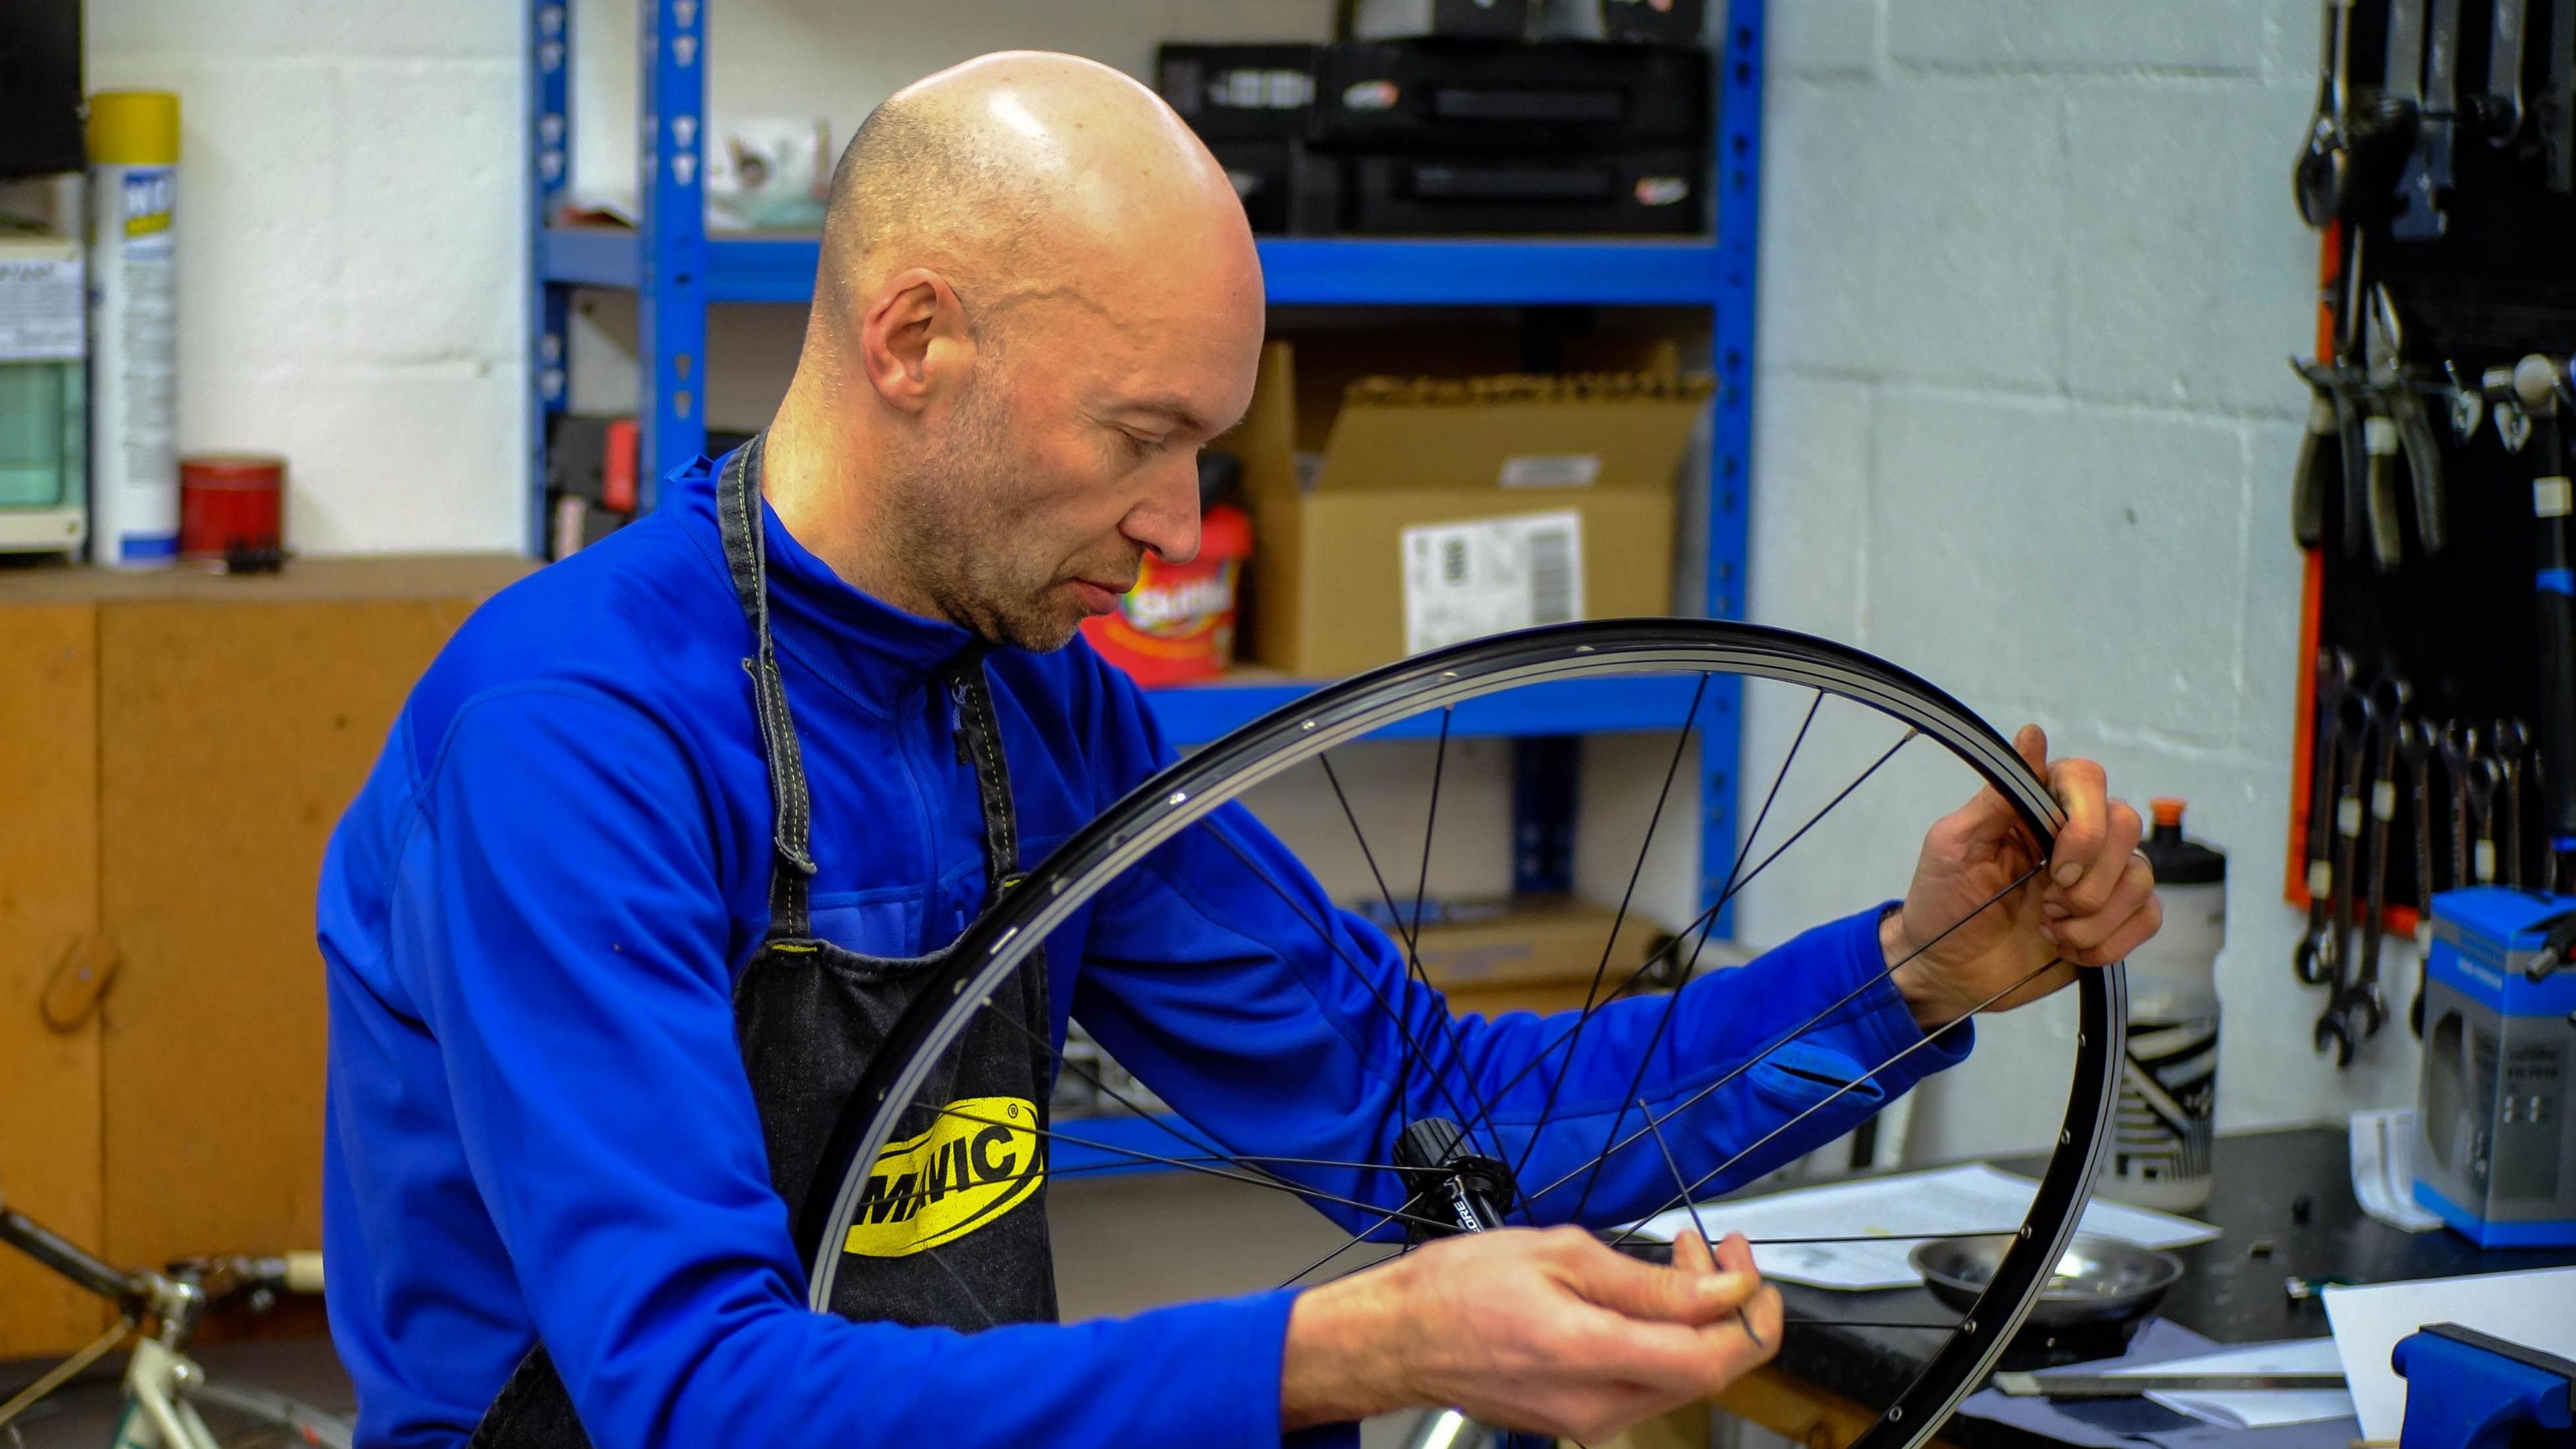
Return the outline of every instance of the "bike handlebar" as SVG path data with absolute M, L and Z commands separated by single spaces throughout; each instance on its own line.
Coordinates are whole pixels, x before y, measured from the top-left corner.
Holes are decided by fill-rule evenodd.
M 0 1205 L 0 1242 L 9 1243 L 66 1278 L 100 1296 L 124 1304 L 149 1297 L 149 1285 L 139 1276 L 128 1274 L 91 1255 L 5 1205 Z

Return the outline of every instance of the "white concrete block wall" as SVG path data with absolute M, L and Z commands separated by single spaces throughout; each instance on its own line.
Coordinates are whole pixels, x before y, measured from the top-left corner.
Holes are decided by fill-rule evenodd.
M 91 88 L 172 89 L 182 96 L 179 437 L 183 448 L 282 451 L 291 461 L 288 540 L 306 553 L 515 549 L 522 539 L 521 219 L 519 6 L 500 0 L 449 6 L 338 4 L 314 0 L 92 0 L 87 12 Z
M 1844 638 L 1927 674 L 2004 728 L 2036 718 L 2062 748 L 2099 755 L 2126 797 L 2187 796 L 2192 829 L 2231 853 L 2231 943 L 2223 962 L 2222 1126 L 2320 1121 L 2411 1096 L 2415 1053 L 2402 1025 L 2375 1040 L 2351 1072 L 2337 1072 L 2308 1047 L 2319 995 L 2292 980 L 2289 951 L 2305 921 L 2280 902 L 2301 560 L 2286 537 L 2286 485 L 2301 398 L 2281 359 L 2311 344 L 2316 244 L 2289 207 L 2287 166 L 2313 97 L 2316 12 L 2311 0 L 2192 0 L 2148 6 L 2065 0 L 1775 0 L 1771 7 L 1751 600 L 1753 617 Z M 2058 1103 L 2030 1101 L 2021 1048 L 2065 1039 L 2059 1012 L 1989 1025 L 1987 1052 L 1925 1091 L 1913 1148 L 1923 1159 L 2045 1141 Z M 1757 885 L 1743 912 L 1749 936 L 1775 940 L 1829 902 L 1831 885 L 1807 878 Z M 1744 773 L 1761 780 L 1797 723 L 1785 699 L 1752 711 Z M 1911 842 L 1852 842 L 1833 854 L 1838 867 L 1873 880 L 1900 869 Z M 2394 945 L 2385 972 L 2412 987 L 2408 953 Z

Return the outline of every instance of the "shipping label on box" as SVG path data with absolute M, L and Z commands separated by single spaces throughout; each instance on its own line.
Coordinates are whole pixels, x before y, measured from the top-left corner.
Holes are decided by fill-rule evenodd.
M 76 242 L 38 239 L 30 241 L 0 241 L 0 362 L 81 361 L 84 356 L 85 300 L 82 257 Z
M 1403 529 L 1400 546 L 1407 653 L 1417 653 L 1505 631 L 1583 619 L 1582 515 L 1569 509 L 1458 523 L 1411 526 Z

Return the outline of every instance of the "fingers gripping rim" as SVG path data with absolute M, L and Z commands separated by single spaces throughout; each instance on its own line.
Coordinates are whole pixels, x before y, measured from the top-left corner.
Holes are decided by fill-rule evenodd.
M 1413 715 L 1531 684 L 1589 676 L 1709 671 L 1776 680 L 1852 699 L 1939 741 L 2010 801 L 2046 853 L 2064 819 L 2060 807 L 2011 744 L 1955 699 L 1896 665 L 1831 641 L 1762 626 L 1712 620 L 1642 619 L 1568 624 L 1498 636 L 1423 655 L 1330 686 L 1243 727 L 1146 781 L 1040 863 L 1013 893 L 962 937 L 944 974 L 927 984 L 845 1106 L 797 1224 L 812 1308 L 827 1312 L 842 1255 L 823 1248 L 844 1238 L 867 1173 L 936 1062 L 986 997 L 1072 912 L 1163 842 L 1252 787 L 1326 750 Z M 2114 1105 L 2126 1014 L 2123 972 L 2115 967 L 2078 973 L 2080 1035 L 2067 1115 L 2030 1215 L 1970 1318 L 1853 1449 L 1915 1449 L 1999 1358 L 2074 1232 Z

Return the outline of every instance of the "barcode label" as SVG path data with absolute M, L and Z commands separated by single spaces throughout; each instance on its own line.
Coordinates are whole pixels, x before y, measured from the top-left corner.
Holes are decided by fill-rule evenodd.
M 1527 535 L 1531 621 L 1534 626 L 1570 622 L 1579 617 L 1576 595 L 1576 575 L 1580 564 L 1575 552 L 1577 519 L 1569 515 L 1566 526 L 1536 530 Z
M 1403 530 L 1401 542 L 1407 653 L 1415 653 L 1514 629 L 1575 621 L 1584 617 L 1581 516 L 1575 511 L 1553 511 L 1456 524 L 1420 525 Z

